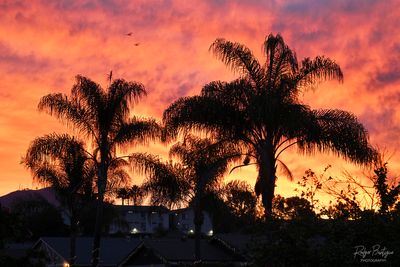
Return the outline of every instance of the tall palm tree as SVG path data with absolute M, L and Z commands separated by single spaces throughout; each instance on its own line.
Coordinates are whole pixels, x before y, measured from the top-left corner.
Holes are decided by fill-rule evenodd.
M 177 157 L 182 164 L 162 163 L 158 158 L 144 154 L 132 154 L 130 158 L 132 163 L 143 172 L 150 174 L 150 179 L 145 183 L 144 187 L 153 192 L 155 196 L 164 201 L 168 200 L 173 203 L 178 203 L 182 201 L 189 201 L 194 210 L 195 240 L 195 257 L 197 262 L 201 260 L 200 242 L 201 238 L 201 227 L 203 222 L 202 201 L 206 192 L 211 191 L 220 180 L 226 172 L 230 162 L 240 158 L 241 154 L 235 145 L 221 141 L 215 142 L 210 139 L 202 139 L 191 135 L 187 135 L 182 142 L 177 143 L 170 148 L 170 157 Z
M 84 196 L 90 199 L 92 195 L 92 186 L 95 173 L 93 166 L 88 153 L 84 149 L 83 143 L 68 135 L 52 134 L 37 138 L 33 141 L 27 151 L 22 163 L 24 163 L 32 172 L 34 179 L 44 184 L 51 185 L 56 192 L 60 199 L 62 204 L 66 207 L 69 213 L 70 221 L 70 266 L 75 266 L 76 252 L 76 239 L 79 211 L 83 205 Z
M 285 43 L 281 36 L 269 34 L 264 41 L 265 64 L 261 64 L 246 46 L 218 38 L 209 49 L 230 68 L 240 74 L 240 78 L 230 82 L 214 81 L 203 87 L 200 96 L 184 97 L 177 100 L 165 110 L 163 118 L 170 136 L 175 137 L 180 131 L 204 130 L 223 139 L 228 139 L 246 149 L 244 165 L 257 164 L 258 176 L 255 186 L 256 195 L 261 195 L 266 219 L 271 215 L 278 164 L 291 177 L 290 169 L 280 160 L 281 153 L 296 145 L 300 152 L 311 154 L 318 152 L 331 152 L 357 164 L 365 164 L 373 161 L 377 152 L 369 145 L 367 131 L 354 115 L 342 110 L 321 109 L 313 110 L 299 99 L 299 95 L 322 80 L 332 79 L 343 80 L 343 74 L 338 64 L 328 58 L 318 56 L 314 59 L 306 58 L 299 65 L 296 55 Z
M 97 174 L 97 207 L 92 256 L 92 267 L 98 266 L 102 223 L 104 195 L 107 189 L 108 177 L 108 169 L 122 159 L 116 156 L 116 147 L 131 144 L 145 144 L 149 141 L 155 139 L 159 136 L 160 128 L 154 119 L 146 119 L 135 117 L 130 117 L 131 107 L 143 97 L 146 93 L 144 86 L 139 83 L 126 81 L 122 79 L 111 80 L 109 85 L 105 91 L 100 85 L 85 77 L 78 75 L 76 78 L 76 82 L 72 88 L 70 97 L 62 94 L 50 94 L 42 98 L 38 106 L 40 110 L 44 110 L 53 115 L 68 125 L 80 131 L 85 136 L 90 137 L 93 149 L 93 158 L 96 164 Z

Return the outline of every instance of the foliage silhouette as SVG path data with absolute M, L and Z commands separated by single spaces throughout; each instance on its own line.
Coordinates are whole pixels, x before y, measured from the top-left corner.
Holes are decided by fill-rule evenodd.
M 383 162 L 383 158 L 379 158 L 375 164 L 373 180 L 374 180 L 374 187 L 379 198 L 379 205 L 380 203 L 379 212 L 382 214 L 388 214 L 389 211 L 393 209 L 395 205 L 400 199 L 400 182 L 396 185 L 388 186 L 388 171 L 387 162 Z
M 224 201 L 227 205 L 231 211 L 237 218 L 243 222 L 254 223 L 257 216 L 257 198 L 255 194 L 248 183 L 244 181 L 236 180 L 232 180 L 223 186 L 221 194 Z
M 30 233 L 28 237 L 34 240 L 42 236 L 62 236 L 68 233 L 66 226 L 65 226 L 61 215 L 58 209 L 52 205 L 45 199 L 42 197 L 32 197 L 28 198 L 21 198 L 14 200 L 10 208 L 11 213 L 15 215 L 22 224 L 22 229 L 27 229 Z

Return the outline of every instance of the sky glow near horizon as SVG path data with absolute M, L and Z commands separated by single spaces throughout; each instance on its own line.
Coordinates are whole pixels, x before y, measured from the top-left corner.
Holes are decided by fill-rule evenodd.
M 400 174 L 399 152 L 400 114 L 397 107 L 400 101 L 400 4 L 396 1 L 353 0 L 237 1 L 66 1 L 4 1 L 0 2 L 0 131 L 0 195 L 21 188 L 34 187 L 30 173 L 19 163 L 31 141 L 36 137 L 53 132 L 65 132 L 66 128 L 53 117 L 37 111 L 38 100 L 45 94 L 59 92 L 69 94 L 75 75 L 80 74 L 88 77 L 106 87 L 108 74 L 112 69 L 114 77 L 144 83 L 149 95 L 134 108 L 134 114 L 153 117 L 160 120 L 164 109 L 177 98 L 198 94 L 204 84 L 216 80 L 228 81 L 238 77 L 208 51 L 209 47 L 216 38 L 224 38 L 246 44 L 262 62 L 261 45 L 266 35 L 280 33 L 288 45 L 296 52 L 299 59 L 324 55 L 333 59 L 340 65 L 344 73 L 344 83 L 325 82 L 302 96 L 304 102 L 314 108 L 337 108 L 353 112 L 369 130 L 371 143 L 391 155 L 389 167 L 393 176 Z M 349 164 L 332 155 L 301 156 L 294 150 L 285 154 L 283 159 L 296 177 L 300 178 L 309 167 L 319 173 L 329 164 L 333 166 L 328 174 L 340 176 L 345 169 L 357 175 L 366 171 L 357 166 Z M 233 173 L 228 179 L 241 178 L 253 185 L 257 175 L 255 169 L 249 167 Z M 276 192 L 287 196 L 294 195 L 295 182 L 289 182 L 284 178 L 279 178 Z M 156 144 L 145 150 L 166 157 L 168 149 L 163 145 Z M 140 178 L 134 176 L 133 183 L 141 183 Z

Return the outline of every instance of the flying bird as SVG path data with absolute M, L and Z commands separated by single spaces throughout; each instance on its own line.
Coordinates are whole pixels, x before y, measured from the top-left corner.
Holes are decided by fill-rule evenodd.
M 136 43 L 133 45 L 138 46 L 140 45 L 140 43 Z
M 131 36 L 132 36 L 133 33 L 131 32 L 127 33 L 124 35 Z

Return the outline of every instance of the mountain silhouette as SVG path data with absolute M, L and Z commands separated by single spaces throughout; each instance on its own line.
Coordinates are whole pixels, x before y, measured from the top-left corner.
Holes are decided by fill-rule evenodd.
M 46 187 L 48 188 L 37 189 L 39 190 L 27 189 L 19 190 L 12 192 L 9 193 L 0 197 L 0 203 L 2 207 L 11 208 L 14 202 L 21 200 L 44 199 L 52 205 L 56 207 L 60 207 L 60 203 L 57 199 L 56 195 L 54 191 L 51 187 Z

